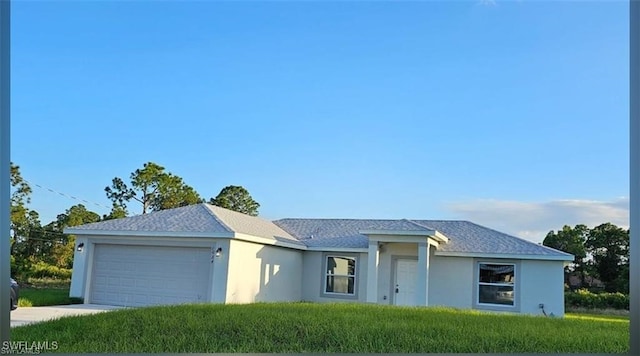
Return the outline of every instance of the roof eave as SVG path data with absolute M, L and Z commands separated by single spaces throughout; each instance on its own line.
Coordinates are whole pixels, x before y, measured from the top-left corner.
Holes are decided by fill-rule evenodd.
M 447 237 L 443 234 L 435 230 L 434 229 L 434 233 L 432 237 L 435 240 L 439 242 L 448 243 L 449 239 L 448 237 Z
M 190 237 L 213 238 L 233 238 L 235 233 L 229 232 L 190 232 L 154 231 L 123 230 L 106 230 L 84 229 L 78 229 L 68 228 L 63 230 L 64 234 L 79 235 L 110 236 L 134 236 L 157 237 Z
M 436 230 L 430 230 L 361 230 L 357 233 L 367 236 L 373 236 L 377 235 L 382 236 L 389 236 L 393 235 L 398 236 L 407 236 L 418 237 L 423 236 L 431 238 L 439 243 L 448 243 L 449 239 L 448 237 Z
M 432 236 L 437 232 L 434 230 L 361 230 L 357 233 L 364 235 L 390 235 L 411 236 Z
M 240 233 L 236 233 L 233 240 L 238 240 L 260 244 L 264 245 L 268 245 L 282 247 L 299 250 L 306 250 L 307 246 L 300 242 L 300 244 L 294 240 L 290 242 L 279 240 L 272 238 L 268 238 L 262 237 L 246 234 Z
M 489 253 L 481 252 L 479 253 L 467 252 L 435 251 L 435 255 L 439 256 L 454 257 L 482 258 L 510 259 L 533 260 L 541 260 L 564 261 L 573 261 L 573 255 L 564 256 L 566 255 L 547 255 L 525 254 L 511 254 Z
M 307 247 L 307 251 L 320 252 L 348 252 L 361 253 L 365 253 L 369 250 L 367 248 L 353 247 Z

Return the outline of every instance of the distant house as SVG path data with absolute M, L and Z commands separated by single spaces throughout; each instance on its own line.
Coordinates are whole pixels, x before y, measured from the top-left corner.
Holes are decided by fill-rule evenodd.
M 599 289 L 603 290 L 605 286 L 603 282 L 596 278 L 592 276 L 586 275 L 583 277 L 579 275 L 575 274 L 570 274 L 568 277 L 568 286 L 571 290 L 575 290 L 581 288 Z
M 418 306 L 447 306 L 461 308 L 534 314 L 551 313 L 560 316 L 564 314 L 564 265 L 574 259 L 571 255 L 466 221 L 375 219 L 286 219 L 270 221 L 206 204 L 200 204 L 68 228 L 64 232 L 77 235 L 70 295 L 84 298 L 85 303 L 131 306 L 201 302 L 224 303 L 249 303 L 263 301 L 353 302 Z

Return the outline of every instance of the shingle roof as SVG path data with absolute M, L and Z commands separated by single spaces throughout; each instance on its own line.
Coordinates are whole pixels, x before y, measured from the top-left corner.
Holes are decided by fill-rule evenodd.
M 279 226 L 268 220 L 258 217 L 251 216 L 227 209 L 208 204 L 201 204 L 206 207 L 222 222 L 232 231 L 239 233 L 281 241 L 303 245 L 304 244 L 279 227 Z
M 163 210 L 151 213 L 134 216 L 118 219 L 109 220 L 77 226 L 70 228 L 69 231 L 135 231 L 158 232 L 171 233 L 169 232 L 184 233 L 190 232 L 201 233 L 232 233 L 231 229 L 223 223 L 209 210 L 205 204 L 198 204 L 176 208 Z
M 363 230 L 395 230 L 416 231 L 420 229 L 416 226 L 421 226 L 426 230 L 436 230 L 449 238 L 449 242 L 438 246 L 438 252 L 459 253 L 478 253 L 516 255 L 529 255 L 561 257 L 569 255 L 559 251 L 485 227 L 466 221 L 444 220 L 372 220 L 350 219 L 281 219 L 274 222 L 310 247 L 340 247 L 363 248 L 369 247 L 367 237 L 357 232 Z
M 364 248 L 368 247 L 368 238 L 358 232 L 365 230 L 411 231 L 429 231 L 430 229 L 423 227 L 406 220 L 354 219 L 281 219 L 273 222 L 301 241 L 307 246 L 312 247 L 337 247 Z
M 174 234 L 182 236 L 197 235 L 203 236 L 243 234 L 313 248 L 368 248 L 368 237 L 359 232 L 366 230 L 375 230 L 417 232 L 429 232 L 434 230 L 446 236 L 450 241 L 439 245 L 438 253 L 525 255 L 572 259 L 571 255 L 479 225 L 467 221 L 447 220 L 368 219 L 284 219 L 271 221 L 207 204 L 198 204 L 119 219 L 110 220 L 68 228 L 64 232 L 74 234 L 108 233 L 148 232 L 154 234 Z
M 508 254 L 529 255 L 560 256 L 570 256 L 569 254 L 513 236 L 467 221 L 435 220 L 413 220 L 420 224 L 424 224 L 442 233 L 449 238 L 448 243 L 439 245 L 438 250 L 442 252 L 483 253 Z

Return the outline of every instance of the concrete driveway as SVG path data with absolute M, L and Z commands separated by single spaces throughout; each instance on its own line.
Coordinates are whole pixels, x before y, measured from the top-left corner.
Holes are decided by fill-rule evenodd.
M 47 306 L 45 307 L 19 307 L 18 309 L 11 311 L 11 319 L 10 326 L 12 327 L 24 325 L 55 319 L 66 316 L 79 315 L 84 315 L 98 313 L 117 309 L 121 309 L 124 307 L 89 304 L 75 304 L 73 305 Z

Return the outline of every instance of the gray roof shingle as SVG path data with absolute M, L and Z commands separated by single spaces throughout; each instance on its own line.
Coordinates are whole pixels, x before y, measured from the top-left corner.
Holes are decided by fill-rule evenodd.
M 358 232 L 365 230 L 411 231 L 427 231 L 431 229 L 419 226 L 407 220 L 356 219 L 281 219 L 273 222 L 301 241 L 307 246 L 312 247 L 333 247 L 356 248 L 364 248 L 368 247 L 368 238 Z
M 439 245 L 438 250 L 442 252 L 483 253 L 508 254 L 529 255 L 560 256 L 570 256 L 569 254 L 504 233 L 467 221 L 435 220 L 413 220 L 418 223 L 427 225 L 442 233 L 449 238 L 448 243 Z
M 286 242 L 302 245 L 305 245 L 287 232 L 272 222 L 259 217 L 251 216 L 227 209 L 208 204 L 203 204 L 221 221 L 234 232 Z
M 478 253 L 514 255 L 531 255 L 555 257 L 571 256 L 565 253 L 466 221 L 444 220 L 372 220 L 350 219 L 281 219 L 274 222 L 310 247 L 340 247 L 363 248 L 369 247 L 367 237 L 357 232 L 364 230 L 392 230 L 419 231 L 420 225 L 426 230 L 436 230 L 449 238 L 448 243 L 440 244 L 437 251 L 452 253 Z
M 445 235 L 450 240 L 438 246 L 439 253 L 525 255 L 558 258 L 566 257 L 569 261 L 571 255 L 467 221 L 447 220 L 365 219 L 283 219 L 271 221 L 203 203 L 119 219 L 110 220 L 68 228 L 64 232 L 73 234 L 145 232 L 170 234 L 175 233 L 185 237 L 189 234 L 204 236 L 239 233 L 312 248 L 368 248 L 368 237 L 359 232 L 366 230 L 402 231 L 411 232 L 427 232 L 435 230 Z
M 139 231 L 171 233 L 186 233 L 190 232 L 201 233 L 232 233 L 231 229 L 223 223 L 209 210 L 205 204 L 197 204 L 173 209 L 168 209 L 150 213 L 118 219 L 109 220 L 77 226 L 67 229 L 71 231 L 118 231 L 122 232 L 127 231 Z

